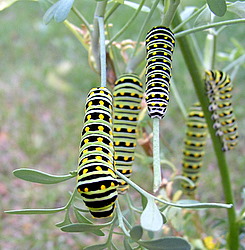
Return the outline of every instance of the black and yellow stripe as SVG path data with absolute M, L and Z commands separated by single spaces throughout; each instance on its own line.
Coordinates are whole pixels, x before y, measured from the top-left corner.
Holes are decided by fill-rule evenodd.
M 175 44 L 175 40 L 174 35 L 170 29 L 166 27 L 162 26 L 156 26 L 151 29 L 147 34 L 146 39 L 147 62 L 146 67 L 146 98 L 148 113 L 151 118 L 155 118 L 162 119 L 165 115 L 167 107 L 169 100 L 170 82 L 172 67 L 172 56 Z
M 191 186 L 188 182 L 182 181 L 181 185 L 184 191 L 188 195 L 193 195 L 195 190 L 197 186 L 197 180 L 198 182 L 200 168 L 202 167 L 204 154 L 204 148 L 206 144 L 207 130 L 207 125 L 205 121 L 204 114 L 199 103 L 194 103 L 191 107 L 189 111 L 186 123 L 187 128 L 186 131 L 186 136 L 184 141 L 184 145 L 182 165 L 182 175 L 188 178 L 194 182 L 196 186 Z
M 89 209 L 90 213 L 96 218 L 108 217 L 112 214 L 118 194 L 117 192 L 118 182 L 115 175 L 113 165 L 113 159 L 114 151 L 113 147 L 112 116 L 112 94 L 105 88 L 101 87 L 91 89 L 86 100 L 84 124 L 81 135 L 80 153 L 77 173 L 77 190 L 81 195 L 84 202 Z
M 113 126 L 114 154 L 114 168 L 127 177 L 130 178 L 132 171 L 132 167 L 134 160 L 134 155 L 136 144 L 136 138 L 138 119 L 139 114 L 141 106 L 141 102 L 143 94 L 143 85 L 140 80 L 136 75 L 132 74 L 122 74 L 115 83 L 114 92 L 113 91 L 114 100 L 113 104 L 114 108 L 113 117 Z M 122 179 L 118 178 L 119 184 L 118 193 L 123 194 L 128 190 L 128 184 Z
M 221 71 L 215 70 L 211 71 L 211 70 L 205 72 L 205 81 L 206 89 L 210 104 L 209 109 L 212 113 L 211 117 L 214 121 L 214 127 L 216 130 L 216 135 L 221 137 L 223 145 L 222 150 L 227 151 L 234 148 L 238 142 L 238 128 L 236 118 L 233 111 L 232 100 L 232 92 L 233 86 L 231 81 L 229 75 Z

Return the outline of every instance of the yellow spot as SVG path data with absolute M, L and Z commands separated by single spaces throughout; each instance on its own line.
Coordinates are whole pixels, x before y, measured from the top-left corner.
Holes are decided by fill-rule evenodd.
M 99 142 L 103 142 L 103 138 L 102 137 L 98 137 L 97 140 Z
M 88 169 L 84 169 L 83 172 L 83 174 L 86 174 L 88 171 Z
M 130 146 L 130 142 L 126 142 L 125 144 L 126 146 Z
M 127 172 L 127 170 L 125 169 L 121 171 L 123 172 L 121 173 L 126 174 Z
M 117 117 L 120 121 L 122 118 L 122 116 L 117 116 Z
M 98 160 L 102 160 L 102 157 L 100 156 L 96 156 L 97 161 Z
M 97 166 L 96 169 L 97 171 L 101 171 L 103 169 L 99 166 Z
M 92 101 L 88 103 L 89 108 L 91 105 L 92 105 Z
M 103 94 L 104 94 L 104 91 L 101 90 L 100 93 Z
M 105 185 L 101 185 L 100 189 L 101 187 L 101 190 L 105 190 L 106 188 L 106 186 Z
M 108 168 L 108 172 L 110 172 L 113 176 L 114 174 L 114 173 L 112 169 Z
M 104 127 L 102 126 L 98 126 L 99 131 L 104 131 Z
M 119 108 L 123 108 L 125 106 L 121 104 L 120 106 L 119 104 Z
M 133 109 L 134 107 L 135 106 L 130 106 L 130 109 Z
M 125 162 L 126 161 L 130 158 L 126 156 L 124 158 Z
M 131 133 L 129 132 L 132 132 L 132 130 L 133 129 L 129 128 L 128 127 L 127 132 Z
M 88 188 L 84 188 L 84 192 L 88 192 L 90 190 Z
M 121 181 L 121 185 L 125 185 L 127 183 L 125 181 Z
M 85 144 L 89 142 L 89 139 L 85 139 L 84 142 Z
M 83 154 L 85 154 L 89 151 L 86 149 L 84 151 L 83 149 Z
M 131 96 L 135 96 L 135 93 L 131 93 Z
M 104 119 L 104 115 L 100 114 L 99 117 L 99 119 L 103 120 Z
M 112 181 L 111 183 L 111 187 L 114 187 L 115 185 Z
M 90 120 L 91 119 L 91 115 L 88 115 L 87 118 L 87 120 Z
M 104 101 L 99 101 L 100 105 L 104 106 L 102 105 L 104 105 Z
M 101 147 L 97 147 L 96 150 L 97 151 L 102 151 L 102 148 Z
M 88 127 L 86 127 L 85 130 L 87 132 L 91 129 Z
M 121 131 L 121 128 L 116 128 L 117 133 L 118 132 Z

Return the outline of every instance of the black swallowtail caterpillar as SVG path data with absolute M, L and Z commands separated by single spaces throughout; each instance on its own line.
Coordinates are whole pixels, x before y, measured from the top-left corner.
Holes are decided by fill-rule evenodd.
M 110 216 L 113 212 L 118 194 L 117 190 L 118 184 L 113 168 L 113 157 L 114 151 L 113 147 L 112 116 L 112 94 L 105 88 L 101 87 L 91 89 L 86 100 L 84 124 L 81 134 L 80 154 L 79 157 L 77 181 L 77 189 L 90 212 L 94 217 L 99 218 Z
M 222 150 L 225 151 L 232 149 L 237 145 L 238 141 L 238 129 L 237 125 L 236 118 L 233 112 L 232 101 L 232 96 L 231 92 L 233 88 L 229 75 L 221 71 L 216 70 L 212 71 L 205 71 L 205 83 L 208 97 L 210 102 L 209 109 L 212 113 L 212 118 L 215 122 L 214 127 L 216 130 L 216 135 L 220 136 L 223 144 Z
M 134 154 L 136 143 L 136 138 L 138 118 L 141 106 L 140 105 L 142 99 L 143 93 L 143 85 L 137 76 L 132 74 L 124 74 L 115 82 L 114 93 L 113 91 L 114 101 L 113 129 L 114 151 L 114 168 L 124 175 L 129 178 L 132 172 L 132 166 L 134 159 Z M 128 184 L 122 179 L 118 178 L 119 184 L 118 192 L 121 194 L 125 193 L 128 188 Z
M 182 165 L 182 175 L 188 178 L 193 181 L 196 185 L 192 187 L 188 182 L 184 181 L 180 184 L 187 195 L 193 195 L 195 190 L 197 186 L 197 183 L 199 176 L 199 171 L 202 166 L 202 164 L 204 153 L 204 148 L 206 144 L 207 130 L 207 126 L 202 109 L 199 103 L 194 103 L 190 108 L 187 119 L 186 124 L 187 127 L 186 132 L 186 136 L 184 141 L 184 145 Z
M 169 100 L 170 82 L 172 66 L 172 56 L 175 44 L 175 40 L 174 35 L 170 29 L 166 27 L 160 26 L 153 27 L 147 34 L 146 39 L 147 62 L 146 65 L 146 100 L 148 109 L 148 113 L 151 118 L 155 118 L 162 119 L 165 115 L 167 107 Z

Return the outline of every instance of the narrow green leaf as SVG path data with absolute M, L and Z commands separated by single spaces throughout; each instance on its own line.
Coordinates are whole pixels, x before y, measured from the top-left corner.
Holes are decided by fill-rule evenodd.
M 150 198 L 146 199 L 148 200 L 147 205 L 142 214 L 140 218 L 141 226 L 145 229 L 151 231 L 157 231 L 161 229 L 163 224 L 163 219 L 161 214 L 156 204 L 155 203 L 154 199 Z
M 62 0 L 58 1 L 60 2 L 59 6 L 58 6 L 54 15 L 54 20 L 57 22 L 63 22 L 67 17 L 70 11 L 73 4 L 74 0 Z
M 27 209 L 13 210 L 5 211 L 5 213 L 12 214 L 51 214 L 59 212 L 65 210 L 65 207 L 60 207 L 62 208 L 46 209 Z
M 61 227 L 61 230 L 65 232 L 93 232 L 91 233 L 97 232 L 101 229 L 109 225 L 108 223 L 104 224 L 97 225 L 95 224 L 79 223 L 75 223 L 73 224 L 67 225 L 63 227 Z M 100 236 L 103 236 L 105 234 L 101 231 L 101 232 L 103 235 Z
M 81 214 L 83 213 L 81 213 L 76 209 L 74 209 L 74 212 L 77 219 L 79 223 L 94 224 L 84 216 Z
M 245 2 L 237 1 L 233 3 L 228 5 L 227 10 L 230 12 L 237 14 L 239 17 L 244 18 L 245 18 Z
M 211 14 L 212 14 L 209 8 L 207 6 L 197 17 L 194 23 L 194 26 L 198 26 L 205 25 L 211 22 Z
M 19 0 L 1 0 L 0 5 L 0 11 L 1 11 L 9 7 L 13 4 Z
M 226 0 L 206 0 L 209 7 L 212 12 L 216 15 L 221 17 L 222 16 L 226 13 L 227 8 L 226 4 Z
M 191 248 L 190 244 L 185 240 L 183 238 L 175 237 L 165 237 L 167 238 L 156 239 L 158 240 L 140 241 L 138 242 L 140 245 L 148 249 L 152 249 L 157 250 L 157 249 L 166 250 L 190 250 Z
M 141 193 L 141 201 L 143 209 L 145 209 L 145 208 L 147 205 L 147 198 L 143 195 Z
M 140 238 L 141 240 L 141 238 L 143 234 L 143 230 L 141 226 L 139 225 L 134 226 L 130 231 L 130 235 L 131 237 L 134 241 L 138 241 Z
M 108 247 L 107 243 L 105 243 L 103 244 L 94 245 L 87 247 L 85 247 L 84 250 L 101 250 L 108 249 Z
M 22 169 L 17 169 L 13 171 L 13 174 L 18 178 L 22 179 L 26 181 L 37 183 L 46 184 L 54 184 L 59 183 L 65 181 L 74 177 L 75 176 L 70 174 L 66 175 L 54 175 L 48 174 L 37 170 L 24 168 Z
M 69 209 L 66 210 L 66 211 L 64 220 L 61 222 L 56 224 L 57 227 L 62 227 L 66 225 L 68 225 L 72 223 L 70 219 L 69 213 Z

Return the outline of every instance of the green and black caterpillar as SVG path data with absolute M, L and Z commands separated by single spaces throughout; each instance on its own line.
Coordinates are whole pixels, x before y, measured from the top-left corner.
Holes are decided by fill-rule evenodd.
M 216 70 L 212 71 L 210 70 L 205 72 L 205 81 L 206 89 L 210 104 L 209 109 L 212 113 L 212 118 L 215 122 L 214 127 L 216 130 L 216 135 L 221 137 L 223 145 L 222 150 L 227 151 L 233 149 L 237 145 L 238 141 L 238 128 L 236 118 L 233 111 L 232 100 L 232 92 L 233 86 L 231 81 L 229 75 L 221 71 Z
M 118 196 L 117 188 L 118 186 L 118 182 L 115 175 L 113 165 L 113 157 L 114 153 L 113 144 L 112 119 L 112 95 L 108 89 L 102 87 L 91 89 L 87 96 L 85 110 L 84 125 L 81 134 L 81 139 L 79 160 L 77 172 L 77 190 L 81 195 L 84 202 L 89 209 L 90 213 L 96 218 L 108 217 L 112 214 L 115 206 L 115 202 Z
M 170 29 L 166 27 L 162 26 L 153 27 L 147 34 L 146 37 L 147 64 L 146 62 L 146 91 L 145 89 L 148 113 L 151 118 L 155 118 L 162 119 L 165 115 L 167 107 L 169 100 L 170 82 L 172 67 L 172 57 L 175 44 L 175 40 L 174 35 Z
M 134 155 L 136 144 L 136 138 L 138 119 L 139 114 L 141 106 L 141 102 L 143 94 L 143 85 L 140 80 L 136 75 L 132 74 L 122 74 L 115 83 L 114 92 L 113 91 L 114 100 L 113 104 L 114 108 L 113 113 L 113 127 L 114 155 L 114 168 L 124 175 L 129 178 L 132 172 L 132 165 L 134 161 Z M 118 178 L 119 184 L 118 192 L 122 194 L 126 192 L 128 188 L 128 184 L 122 179 Z
M 199 103 L 194 103 L 190 108 L 187 118 L 186 123 L 187 128 L 186 131 L 186 135 L 184 141 L 184 145 L 182 165 L 182 175 L 188 178 L 193 181 L 195 185 L 191 186 L 188 182 L 184 181 L 181 184 L 182 187 L 185 193 L 189 195 L 193 195 L 195 190 L 197 187 L 197 183 L 199 176 L 200 169 L 203 163 L 204 149 L 206 144 L 207 132 L 207 126 L 202 109 Z

